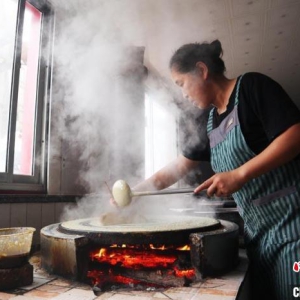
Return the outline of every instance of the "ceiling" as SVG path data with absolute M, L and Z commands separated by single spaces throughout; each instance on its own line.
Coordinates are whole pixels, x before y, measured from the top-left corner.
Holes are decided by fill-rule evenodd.
M 173 52 L 184 43 L 208 41 L 219 39 L 223 46 L 224 53 L 223 57 L 227 68 L 227 77 L 234 77 L 242 73 L 250 71 L 262 72 L 276 80 L 283 86 L 300 108 L 300 17 L 300 0 L 196 0 L 176 1 L 167 1 L 169 5 L 164 7 L 168 12 L 163 16 L 170 25 L 158 29 L 159 19 L 158 14 L 153 14 L 153 27 L 157 26 L 156 30 L 157 34 L 152 39 L 152 43 L 147 44 L 146 60 L 163 75 L 168 76 L 168 62 Z

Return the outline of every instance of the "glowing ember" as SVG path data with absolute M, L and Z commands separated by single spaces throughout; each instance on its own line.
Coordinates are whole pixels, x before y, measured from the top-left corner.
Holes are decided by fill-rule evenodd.
M 185 245 L 185 246 L 177 248 L 177 250 L 184 251 L 190 251 L 190 246 L 189 245 Z
M 123 244 L 121 245 L 113 244 L 108 248 L 127 248 L 138 249 L 136 248 L 143 249 L 149 249 L 165 250 L 170 249 L 174 250 L 174 246 L 168 245 L 170 246 L 165 245 L 161 245 L 159 246 L 151 244 L 147 245 L 148 246 L 142 245 L 138 246 L 134 245 L 129 245 Z M 190 246 L 189 245 L 185 245 L 180 247 L 175 248 L 176 250 L 183 251 L 188 251 L 190 250 Z
M 107 283 L 126 285 L 139 285 L 160 287 L 173 286 L 175 281 L 183 283 L 187 280 L 193 280 L 195 277 L 195 272 L 190 263 L 190 247 L 187 245 L 175 248 L 170 246 L 158 245 L 156 246 L 151 244 L 147 246 L 143 245 L 138 246 L 126 245 L 113 245 L 109 247 L 99 249 L 90 253 L 90 257 L 94 267 L 88 273 L 88 277 L 91 278 L 94 285 L 103 285 Z M 180 265 L 184 262 L 185 266 Z
M 194 269 L 184 270 L 180 270 L 176 268 L 173 270 L 175 271 L 175 275 L 179 277 L 185 277 L 190 278 L 192 279 L 195 275 L 195 271 Z
M 172 266 L 175 261 L 176 261 L 177 257 L 176 255 L 170 255 L 158 254 L 151 252 L 140 251 L 133 249 L 126 249 L 121 248 L 111 249 L 107 249 L 101 248 L 98 254 L 92 255 L 92 260 L 96 260 L 101 263 L 108 263 L 112 265 L 117 265 L 121 267 L 124 267 L 136 269 L 140 269 L 141 267 L 148 268 L 159 268 L 164 267 L 164 268 Z
M 139 282 L 139 280 L 137 280 L 130 278 L 124 276 L 118 275 L 109 274 L 109 276 L 104 272 L 97 270 L 93 270 L 88 272 L 88 277 L 94 279 L 93 283 L 94 285 L 96 284 L 103 283 L 109 281 L 114 283 L 131 284 L 138 284 Z

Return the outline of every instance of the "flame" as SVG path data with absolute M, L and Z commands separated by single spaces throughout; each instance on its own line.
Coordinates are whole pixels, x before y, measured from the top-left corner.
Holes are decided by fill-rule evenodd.
M 171 246 L 163 245 L 159 245 L 161 246 L 150 244 L 146 246 L 142 245 L 139 247 L 136 245 L 130 245 L 124 244 L 120 245 L 116 244 L 113 244 L 108 247 L 110 248 L 129 248 L 133 249 L 140 248 L 150 249 L 161 250 L 174 249 L 174 247 L 175 246 L 169 245 Z M 181 251 L 188 251 L 190 250 L 190 246 L 188 245 L 182 245 L 184 246 L 176 247 L 175 249 Z
M 179 269 L 183 266 L 179 264 L 179 257 L 187 257 L 189 260 L 189 255 L 190 245 L 185 245 L 178 247 L 162 245 L 155 245 L 151 244 L 147 245 L 128 245 L 124 244 L 120 245 L 114 244 L 105 248 L 103 247 L 90 253 L 90 258 L 93 263 L 96 263 L 96 269 L 88 271 L 88 277 L 91 278 L 94 284 L 114 283 L 125 284 L 144 284 L 147 286 L 152 286 L 145 282 L 139 280 L 126 277 L 120 270 L 127 270 L 146 271 L 157 272 L 162 275 L 163 273 L 172 276 L 194 280 L 195 276 L 195 270 L 190 267 Z M 154 285 L 158 287 L 159 283 Z M 182 254 L 178 252 L 183 252 Z
M 163 254 L 153 253 L 151 252 L 134 250 L 129 248 L 118 248 L 114 249 L 108 248 L 101 248 L 96 254 L 92 254 L 91 257 L 92 261 L 96 261 L 100 263 L 108 263 L 112 265 L 117 265 L 121 267 L 124 267 L 137 269 L 146 268 L 165 267 L 169 267 L 177 260 L 177 255 Z
M 93 271 L 88 271 L 87 276 L 87 277 L 92 279 L 93 284 L 96 285 L 100 283 L 110 282 L 115 284 L 116 283 L 120 284 L 133 285 L 144 284 L 149 287 L 164 287 L 161 285 L 159 285 L 151 283 L 146 283 L 146 284 L 141 280 L 139 280 L 120 275 L 116 275 L 110 274 L 108 278 L 104 272 L 97 270 L 91 270 Z
M 165 247 L 165 245 L 160 246 L 162 247 L 157 247 L 152 244 L 149 244 L 150 249 L 164 250 L 168 249 Z
M 102 248 L 99 250 L 98 257 L 104 257 L 106 253 L 106 248 Z
M 178 248 L 175 248 L 180 251 L 190 251 L 190 246 L 188 245 L 183 246 Z
M 190 279 L 194 277 L 195 277 L 195 271 L 194 269 L 184 270 L 180 270 L 176 268 L 173 270 L 175 271 L 175 275 L 179 277 L 183 277 L 190 278 Z

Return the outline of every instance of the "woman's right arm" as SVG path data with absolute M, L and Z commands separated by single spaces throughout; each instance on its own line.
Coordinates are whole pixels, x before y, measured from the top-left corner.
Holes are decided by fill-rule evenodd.
M 135 191 L 142 191 L 161 190 L 166 188 L 172 185 L 191 171 L 199 166 L 200 162 L 191 160 L 187 158 L 180 154 L 176 159 L 155 173 L 150 177 L 144 181 L 136 185 L 133 189 Z

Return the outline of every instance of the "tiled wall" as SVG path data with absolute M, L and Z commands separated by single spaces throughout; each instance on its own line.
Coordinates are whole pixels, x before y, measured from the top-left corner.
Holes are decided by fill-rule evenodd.
M 15 227 L 34 227 L 36 231 L 33 238 L 33 245 L 38 245 L 40 240 L 40 232 L 41 228 L 50 224 L 56 223 L 60 222 L 60 217 L 66 205 L 69 207 L 73 203 L 59 202 L 52 202 L 50 203 L 6 203 L 0 204 L 0 228 Z

